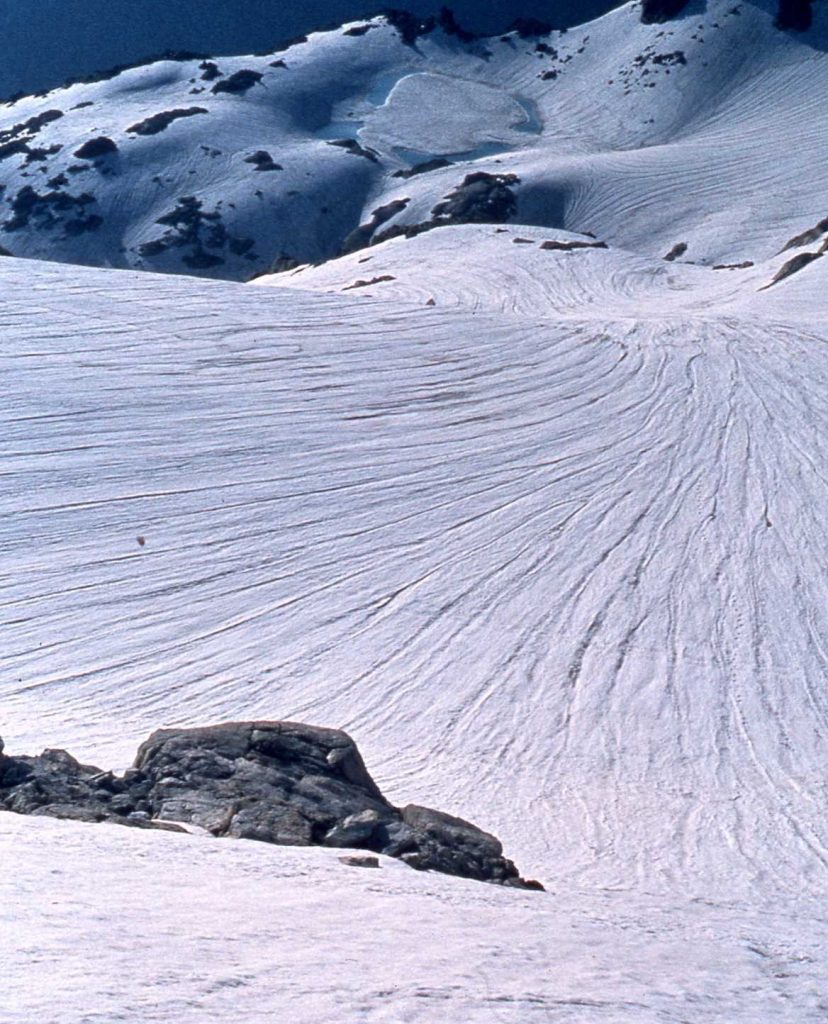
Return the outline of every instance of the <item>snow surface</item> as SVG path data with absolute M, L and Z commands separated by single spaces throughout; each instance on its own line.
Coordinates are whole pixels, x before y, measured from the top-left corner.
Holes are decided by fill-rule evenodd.
M 443 125 L 477 146 L 488 130 L 512 151 L 399 182 L 349 152 L 332 153 L 339 167 L 379 175 L 366 208 L 408 195 L 403 220 L 413 224 L 474 167 L 520 173 L 518 224 L 445 227 L 260 280 L 258 286 L 0 258 L 0 636 L 1 732 L 11 753 L 62 745 L 88 761 L 123 768 L 151 728 L 251 717 L 291 718 L 350 730 L 386 795 L 455 812 L 498 834 L 523 872 L 543 879 L 551 892 L 523 894 L 414 872 L 393 861 L 372 872 L 342 867 L 333 854 L 0 816 L 0 1021 L 269 1020 L 284 1005 L 291 1021 L 817 1022 L 826 1020 L 828 835 L 826 759 L 828 596 L 825 535 L 828 366 L 824 258 L 767 288 L 792 255 L 819 251 L 828 234 L 785 250 L 786 243 L 827 216 L 824 19 L 803 39 L 771 29 L 771 3 L 744 4 L 717 30 L 731 6 L 714 3 L 658 31 L 698 37 L 721 56 L 674 86 L 673 75 L 628 97 L 587 90 L 644 43 L 634 6 L 592 24 L 580 74 L 545 107 L 529 90 L 525 54 L 514 56 L 515 87 L 495 99 L 487 72 L 465 79 L 470 53 L 431 40 L 427 69 L 416 54 L 364 105 L 353 135 L 378 146 L 384 131 L 426 133 L 416 97 L 456 75 L 487 123 Z M 121 124 L 156 111 L 167 65 L 102 85 Z M 379 25 L 371 39 L 359 88 L 372 89 L 397 42 Z M 339 67 L 341 34 L 312 37 L 306 67 Z M 675 262 L 661 259 L 679 241 L 689 247 Z M 387 102 L 410 112 L 383 123 Z
M 108 1024 L 119 1021 L 201 1024 L 205 1021 L 408 1024 L 456 1021 L 466 1024 L 663 1024 L 667 1022 L 816 1024 L 826 1019 L 828 922 L 822 909 L 806 897 L 756 906 L 677 893 L 656 902 L 641 892 L 559 889 L 547 894 L 525 893 L 413 870 L 384 857 L 380 871 L 345 867 L 332 851 L 287 849 L 227 840 L 204 839 L 2 815 L 0 855 L 0 1019 L 9 1024 Z

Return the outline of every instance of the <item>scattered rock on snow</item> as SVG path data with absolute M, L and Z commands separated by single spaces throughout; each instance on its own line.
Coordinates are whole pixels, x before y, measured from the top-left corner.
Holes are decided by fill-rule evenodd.
M 74 153 L 74 156 L 79 159 L 90 160 L 97 160 L 114 154 L 118 152 L 118 145 L 110 138 L 105 136 L 101 136 L 89 140 L 81 145 Z
M 390 202 L 379 207 L 373 211 L 369 220 L 359 226 L 346 237 L 342 245 L 341 254 L 346 254 L 357 251 L 370 243 L 374 234 L 378 228 L 398 214 L 405 210 L 410 202 L 410 198 L 401 198 Z
M 243 69 L 236 72 L 225 79 L 216 82 L 211 91 L 215 94 L 225 93 L 234 94 L 245 94 L 252 87 L 260 82 L 263 76 L 262 73 L 248 69 Z
M 673 246 L 669 252 L 662 258 L 666 261 L 674 261 L 686 253 L 688 246 L 686 242 L 680 242 Z
M 569 241 L 547 240 L 540 245 L 540 249 L 548 251 L 572 251 L 582 249 L 608 249 L 607 244 L 601 241 L 589 242 L 585 242 L 577 240 Z
M 809 252 L 798 254 L 784 264 L 774 277 L 772 281 L 759 290 L 765 290 L 787 278 L 797 273 L 816 260 L 822 258 L 823 252 Z
M 255 165 L 255 169 L 262 172 L 283 170 L 282 166 L 274 161 L 270 153 L 264 150 L 260 150 L 244 158 L 245 162 Z
M 200 107 L 192 107 L 188 108 L 181 108 L 160 112 L 145 119 L 133 125 L 127 129 L 127 133 L 145 136 L 156 135 L 163 131 L 176 120 L 208 113 L 207 109 Z
M 390 275 L 380 275 L 369 280 L 367 279 L 360 279 L 342 288 L 343 291 L 356 289 L 371 286 L 377 284 L 395 280 L 394 276 Z
M 340 139 L 327 142 L 329 145 L 341 148 L 354 155 L 363 157 L 375 163 L 379 163 L 379 154 L 374 150 L 368 147 L 361 146 L 356 140 L 350 139 Z
M 438 157 L 418 163 L 407 169 L 401 169 L 393 173 L 391 177 L 407 179 L 422 174 L 452 166 L 452 161 Z

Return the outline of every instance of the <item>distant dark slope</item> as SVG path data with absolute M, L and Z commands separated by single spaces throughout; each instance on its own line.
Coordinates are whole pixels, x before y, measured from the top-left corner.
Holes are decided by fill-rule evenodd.
M 389 7 L 403 7 L 421 16 L 435 14 L 441 6 L 440 0 L 403 0 L 389 3 L 382 0 L 305 0 L 300 5 L 263 0 L 140 0 L 0 0 L 0 97 L 55 88 L 71 78 L 89 75 L 116 65 L 139 61 L 172 50 L 226 55 L 272 48 L 280 42 L 325 26 L 365 17 Z M 478 33 L 499 32 L 519 17 L 535 17 L 560 27 L 583 23 L 619 5 L 618 0 L 457 0 L 450 4 L 461 24 Z

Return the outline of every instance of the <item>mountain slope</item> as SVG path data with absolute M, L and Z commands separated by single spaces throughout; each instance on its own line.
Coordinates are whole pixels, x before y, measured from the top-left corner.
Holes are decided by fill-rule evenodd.
M 0 27 L 4 42 L 4 60 L 0 72 L 0 97 L 55 88 L 70 79 L 91 75 L 118 65 L 149 59 L 167 51 L 188 51 L 221 55 L 258 51 L 323 27 L 373 15 L 389 5 L 375 0 L 304 0 L 301 5 L 272 4 L 269 0 L 178 0 L 173 6 L 161 0 L 144 0 L 139 4 L 117 0 L 1 0 Z M 588 20 L 614 6 L 611 0 L 457 0 L 450 5 L 463 25 L 477 33 L 492 33 L 505 30 L 517 17 L 530 15 L 563 27 Z M 404 8 L 421 17 L 437 14 L 441 4 L 432 0 L 408 0 Z
M 293 1021 L 419 1021 L 818 1024 L 826 1015 L 828 848 L 826 761 L 828 366 L 825 4 L 803 36 L 774 28 L 775 2 L 709 2 L 664 25 L 642 25 L 634 4 L 562 37 L 465 42 L 435 31 L 406 44 L 392 24 L 320 34 L 276 57 L 159 64 L 10 108 L 24 129 L 5 139 L 2 246 L 21 255 L 241 278 L 282 256 L 282 271 L 249 284 L 4 257 L 0 261 L 0 474 L 0 730 L 10 753 L 62 745 L 90 761 L 123 766 L 151 728 L 233 719 L 290 718 L 349 730 L 387 797 L 437 805 L 489 828 L 550 892 L 514 896 L 389 865 L 362 875 L 320 853 L 0 816 L 0 935 L 0 1016 L 17 1021 L 270 1020 L 276 1006 Z M 45 207 L 24 191 L 70 162 L 86 163 Z
M 154 64 L 96 84 L 59 91 L 6 109 L 0 137 L 0 245 L 16 255 L 117 267 L 134 267 L 245 280 L 273 266 L 319 261 L 387 234 L 466 220 L 500 220 L 593 234 L 609 244 L 658 258 L 682 246 L 683 259 L 710 265 L 764 260 L 823 216 L 828 181 L 822 156 L 828 129 L 824 90 L 828 12 L 823 8 L 810 32 L 792 36 L 773 27 L 774 2 L 734 4 L 717 1 L 666 24 L 642 25 L 637 5 L 628 5 L 580 30 L 538 38 L 507 37 L 466 43 L 437 29 L 406 45 L 400 30 L 384 21 L 324 33 L 275 56 Z M 780 156 L 766 160 L 767 135 L 773 136 Z

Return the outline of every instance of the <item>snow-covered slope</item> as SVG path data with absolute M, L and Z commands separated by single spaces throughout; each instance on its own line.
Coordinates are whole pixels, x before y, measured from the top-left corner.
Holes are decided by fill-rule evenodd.
M 16 255 L 108 266 L 171 270 L 246 280 L 282 259 L 318 262 L 391 231 L 460 219 L 493 219 L 594 234 L 609 244 L 658 258 L 683 245 L 683 259 L 710 265 L 768 259 L 793 236 L 823 217 L 828 174 L 822 158 L 828 134 L 825 88 L 828 10 L 823 6 L 810 33 L 788 34 L 773 28 L 773 0 L 715 1 L 663 25 L 642 25 L 637 4 L 630 4 L 578 30 L 523 40 L 516 34 L 468 43 L 438 29 L 406 45 L 399 30 L 383 20 L 316 35 L 278 55 L 158 64 L 125 72 L 108 81 L 62 90 L 0 110 L 0 245 Z M 483 174 L 497 193 L 484 210 L 469 198 L 468 176 Z M 767 138 L 774 139 L 774 158 L 767 159 Z
M 127 756 L 152 724 L 236 717 L 289 717 L 351 728 L 390 795 L 432 795 L 510 838 L 528 869 L 614 882 L 641 876 L 654 886 L 690 872 L 718 885 L 769 874 L 782 886 L 824 873 L 824 819 L 811 813 L 823 798 L 823 674 L 822 475 L 823 324 L 790 327 L 751 308 L 716 313 L 715 296 L 700 290 L 695 311 L 646 308 L 615 320 L 610 301 L 578 319 L 492 313 L 94 271 L 71 277 L 50 264 L 0 264 L 3 286 L 6 482 L 2 522 L 9 642 L 3 653 L 5 729 L 16 747 L 65 742 L 100 760 Z
M 272 847 L 4 815 L 0 821 L 0 949 L 3 965 L 0 1019 L 18 1024 L 105 1024 L 134 1019 L 153 1024 L 289 1020 L 293 1024 L 434 1024 L 451 1020 L 467 1024 L 605 1024 L 661 1024 L 688 1020 L 695 1024 L 823 1024 L 828 977 L 824 952 L 828 941 L 823 913 L 807 898 L 745 906 L 682 892 L 659 904 L 642 894 L 615 890 L 529 894 L 414 871 L 386 858 L 380 871 L 362 871 L 340 865 L 332 851 Z

